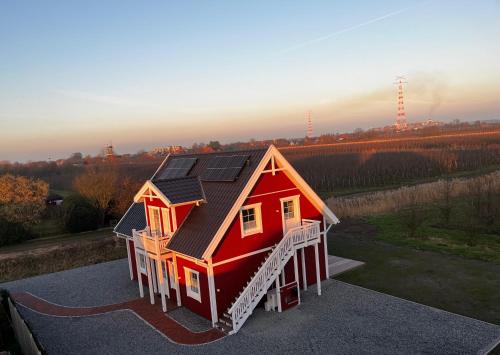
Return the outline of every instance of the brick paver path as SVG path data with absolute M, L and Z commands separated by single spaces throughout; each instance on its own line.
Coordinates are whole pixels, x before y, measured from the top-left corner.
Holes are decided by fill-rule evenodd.
M 194 332 L 188 329 L 174 320 L 162 311 L 160 304 L 151 305 L 148 298 L 141 298 L 121 303 L 103 306 L 93 307 L 67 307 L 51 303 L 35 296 L 29 293 L 21 292 L 12 294 L 12 297 L 17 303 L 27 308 L 45 315 L 64 317 L 80 317 L 89 316 L 111 312 L 119 310 L 130 310 L 134 312 L 142 319 L 164 335 L 171 341 L 179 344 L 188 345 L 199 345 L 211 342 L 225 336 L 225 334 L 215 329 L 199 332 Z M 178 307 L 172 303 L 168 303 L 167 309 L 171 310 Z

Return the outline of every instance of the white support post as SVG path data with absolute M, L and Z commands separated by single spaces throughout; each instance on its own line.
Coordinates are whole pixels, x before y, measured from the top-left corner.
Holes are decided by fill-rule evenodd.
M 216 299 L 215 284 L 213 268 L 212 261 L 211 257 L 208 261 L 207 273 L 208 279 L 209 292 L 210 300 L 211 314 L 212 324 L 214 327 L 218 320 L 217 304 Z
M 315 257 L 316 271 L 316 281 L 317 291 L 318 295 L 321 295 L 321 286 L 320 273 L 319 258 L 318 243 L 314 244 Z
M 281 303 L 280 290 L 279 276 L 277 277 L 276 278 L 275 284 L 276 290 L 277 304 L 278 308 L 278 312 L 282 312 L 282 307 Z
M 271 158 L 272 172 L 272 176 L 275 176 L 276 172 L 275 161 L 274 154 Z
M 301 302 L 300 293 L 299 276 L 298 269 L 298 265 L 297 250 L 295 250 L 293 255 L 294 267 L 295 281 L 297 284 L 298 301 L 299 305 Z
M 152 282 L 152 276 L 150 259 L 148 255 L 146 253 L 146 267 L 147 271 L 148 283 L 150 298 L 150 303 L 153 304 L 155 303 L 154 296 L 154 292 Z
M 164 276 L 165 280 L 165 288 L 167 297 L 170 299 L 170 286 L 169 279 L 170 277 L 169 272 L 167 259 L 162 262 L 165 266 L 165 272 Z M 163 268 L 162 271 L 163 273 Z
M 127 252 L 128 262 L 130 275 L 130 279 L 133 280 L 133 270 L 131 258 L 131 253 L 129 243 L 129 238 L 125 239 Z
M 135 252 L 136 260 L 136 269 L 138 284 L 139 288 L 140 296 L 142 299 L 144 297 L 144 293 L 142 281 L 142 274 L 140 268 L 140 259 L 139 255 L 136 250 Z
M 307 290 L 307 277 L 306 273 L 305 254 L 305 249 L 304 246 L 301 250 L 301 258 L 302 272 L 303 286 L 303 290 Z
M 175 278 L 176 296 L 177 302 L 177 304 L 180 308 L 181 304 L 181 298 L 179 282 L 178 270 L 177 261 L 176 255 L 174 253 L 173 258 L 173 262 Z
M 286 284 L 285 271 L 284 266 L 286 265 L 283 265 L 283 268 L 281 274 L 281 284 L 284 285 Z
M 158 274 L 159 290 L 160 290 L 163 313 L 167 311 L 167 309 L 165 294 L 165 279 L 163 273 L 162 263 L 161 259 L 156 261 L 156 266 L 158 270 Z
M 324 253 L 325 263 L 325 274 L 327 279 L 329 279 L 329 266 L 328 255 L 327 234 L 328 231 L 326 223 L 326 219 L 327 218 L 323 217 L 323 224 L 324 228 L 323 233 Z
M 155 259 L 150 259 L 151 264 L 152 276 L 153 285 L 153 289 L 155 293 L 159 292 L 157 275 L 157 271 L 155 265 L 156 262 Z

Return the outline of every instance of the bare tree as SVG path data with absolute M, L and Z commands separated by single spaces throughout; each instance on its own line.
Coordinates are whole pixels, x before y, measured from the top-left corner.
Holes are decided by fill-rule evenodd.
M 127 210 L 132 202 L 134 196 L 141 187 L 141 182 L 140 182 L 129 177 L 125 177 L 118 182 L 118 188 L 116 189 L 116 193 L 113 199 L 113 206 L 112 210 L 113 214 L 120 216 L 124 214 Z
M 6 174 L 0 177 L 0 215 L 9 221 L 23 224 L 26 228 L 31 224 L 38 223 L 45 208 L 45 200 L 48 194 L 48 184 L 42 180 Z
M 90 201 L 98 208 L 101 214 L 101 224 L 103 224 L 107 213 L 111 207 L 111 203 L 117 191 L 118 173 L 114 170 L 98 170 L 94 168 L 89 169 L 83 174 L 77 177 L 74 182 L 74 186 L 77 192 Z

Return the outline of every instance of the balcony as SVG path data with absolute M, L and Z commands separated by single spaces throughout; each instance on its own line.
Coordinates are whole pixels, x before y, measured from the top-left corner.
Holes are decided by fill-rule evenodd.
M 151 231 L 149 227 L 146 227 L 145 229 L 137 231 L 133 229 L 133 235 L 134 243 L 136 248 L 141 249 L 145 251 L 152 256 L 158 256 L 163 255 L 167 253 L 167 245 L 172 235 L 167 235 L 160 233 L 157 231 Z

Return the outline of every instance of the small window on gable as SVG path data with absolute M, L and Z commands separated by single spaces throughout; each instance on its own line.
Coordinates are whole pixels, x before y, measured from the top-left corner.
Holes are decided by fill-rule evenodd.
M 185 274 L 186 290 L 187 296 L 197 300 L 197 301 L 201 302 L 200 281 L 199 276 L 199 272 L 185 267 Z
M 240 211 L 240 216 L 241 232 L 243 237 L 246 236 L 259 233 L 262 233 L 261 203 L 257 203 L 259 204 L 255 204 L 242 207 Z

